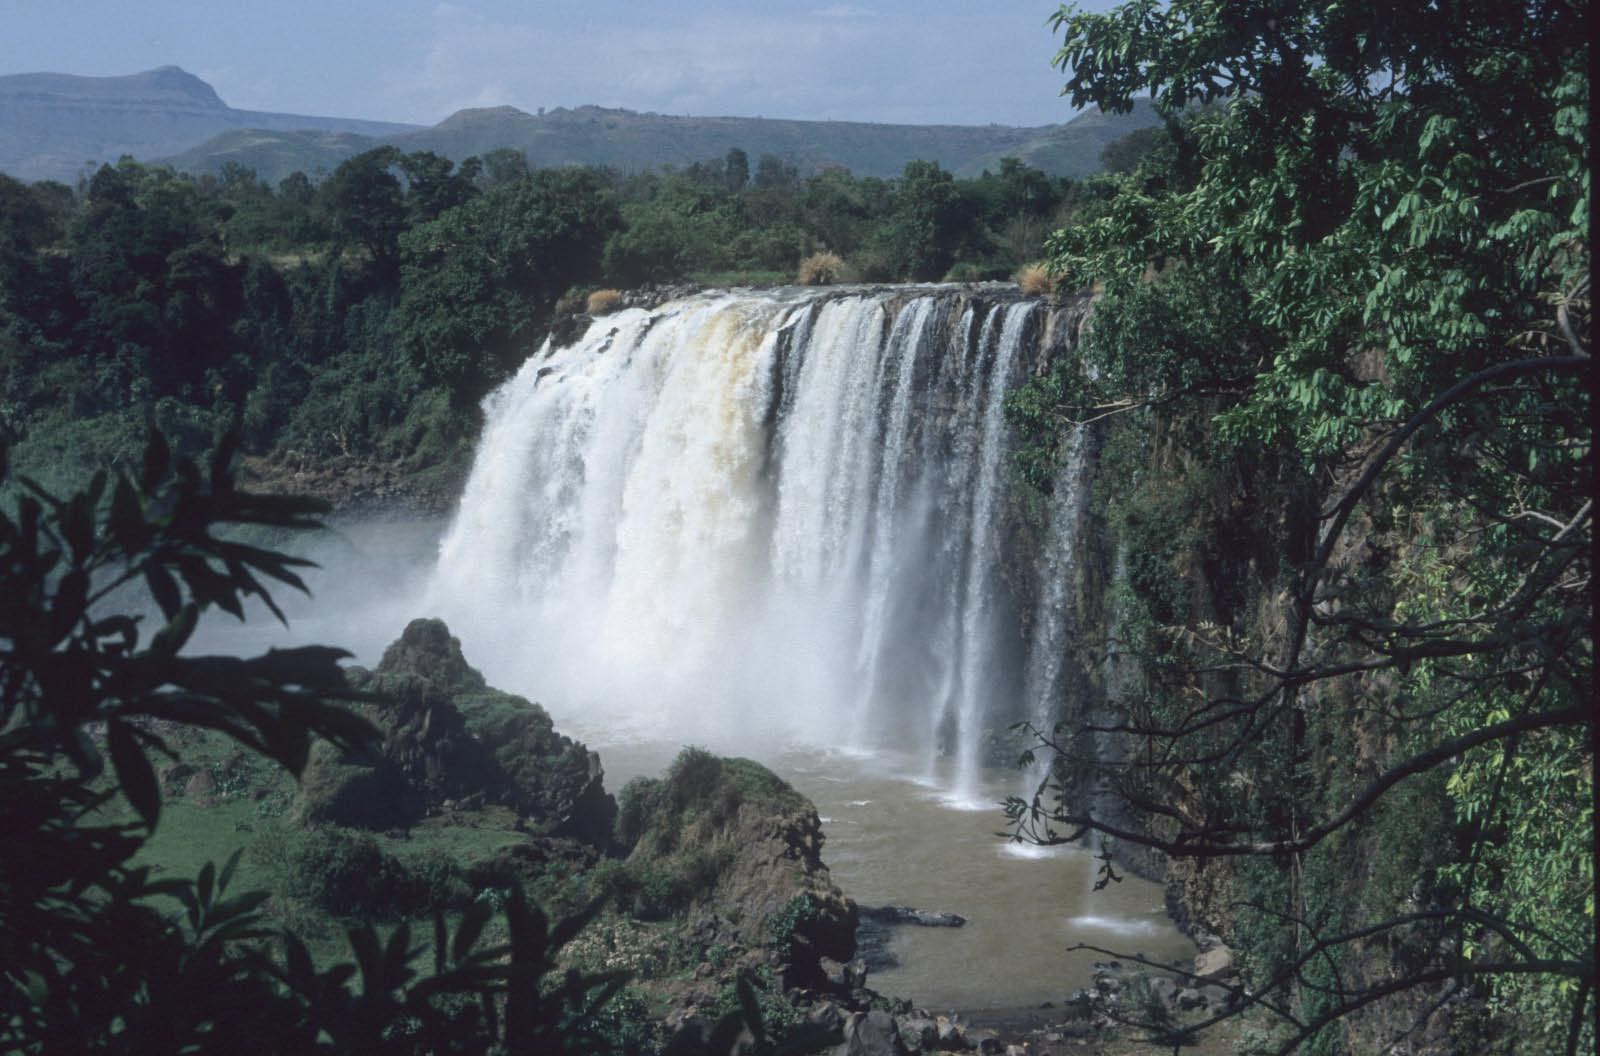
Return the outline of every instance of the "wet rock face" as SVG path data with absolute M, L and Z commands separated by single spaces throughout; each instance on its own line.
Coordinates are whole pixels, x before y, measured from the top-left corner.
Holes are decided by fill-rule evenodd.
M 306 769 L 296 810 L 304 820 L 375 829 L 406 825 L 447 808 L 499 805 L 512 809 L 543 833 L 608 846 L 616 807 L 605 790 L 598 756 L 556 732 L 548 714 L 538 705 L 487 686 L 481 674 L 470 666 L 442 620 L 413 620 L 372 672 L 353 669 L 351 684 L 378 697 L 360 710 L 381 731 L 379 744 L 358 757 L 342 757 L 320 746 Z

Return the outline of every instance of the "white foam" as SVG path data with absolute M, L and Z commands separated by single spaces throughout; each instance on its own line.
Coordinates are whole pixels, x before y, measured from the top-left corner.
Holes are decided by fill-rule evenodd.
M 1020 841 L 1008 841 L 1000 845 L 1000 853 L 1007 857 L 1028 860 L 1047 860 L 1061 857 L 1071 852 L 1071 848 L 1065 845 L 1043 845 Z
M 1108 932 L 1118 935 L 1155 935 L 1166 929 L 1162 923 L 1150 920 L 1109 917 L 1097 915 L 1080 915 L 1068 919 L 1066 923 L 1069 930 L 1091 930 Z

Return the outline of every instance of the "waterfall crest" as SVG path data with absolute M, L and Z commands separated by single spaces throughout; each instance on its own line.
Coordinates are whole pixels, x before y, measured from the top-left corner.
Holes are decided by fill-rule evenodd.
M 428 602 L 484 661 L 491 680 L 543 701 L 561 716 L 631 735 L 736 746 L 759 738 L 903 752 L 907 767 L 959 796 L 977 787 L 986 734 L 1043 714 L 1057 680 L 1048 655 L 1062 650 L 1060 619 L 1019 616 L 1060 600 L 1070 548 L 1051 565 L 1041 597 L 1014 566 L 1018 519 L 1011 491 L 1004 397 L 1040 360 L 1046 311 L 1012 293 L 955 286 L 714 293 L 598 318 L 575 345 L 543 348 L 485 403 L 486 424 L 458 514 L 440 548 Z

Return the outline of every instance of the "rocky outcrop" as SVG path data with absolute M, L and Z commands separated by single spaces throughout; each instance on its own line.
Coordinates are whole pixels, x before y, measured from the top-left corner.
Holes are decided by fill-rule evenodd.
M 622 792 L 618 840 L 629 849 L 628 866 L 639 877 L 657 877 L 681 885 L 687 902 L 680 908 L 697 943 L 750 950 L 775 967 L 788 987 L 827 987 L 825 960 L 848 963 L 854 955 L 857 908 L 833 883 L 821 856 L 823 829 L 813 804 L 764 767 L 747 759 L 724 759 L 694 748 L 684 750 L 661 779 L 632 781 Z
M 966 918 L 953 913 L 920 909 L 915 907 L 887 905 L 874 907 L 860 907 L 860 914 L 862 918 L 885 924 L 908 924 L 929 927 L 963 927 L 967 922 Z
M 360 712 L 379 730 L 379 742 L 363 753 L 348 757 L 320 745 L 304 772 L 295 810 L 303 821 L 375 829 L 407 826 L 426 815 L 457 808 L 496 805 L 514 810 L 536 834 L 574 838 L 602 847 L 609 844 L 616 803 L 605 791 L 598 755 L 555 731 L 549 716 L 539 705 L 489 687 L 480 673 L 468 665 L 458 643 L 440 620 L 414 619 L 373 671 L 351 670 L 352 687 L 372 695 Z
M 456 452 L 439 463 L 423 466 L 397 460 L 350 454 L 318 458 L 301 452 L 279 451 L 267 456 L 244 456 L 240 461 L 240 479 L 253 490 L 309 496 L 326 500 L 343 515 L 362 514 L 392 515 L 397 511 L 409 511 L 420 515 L 443 516 L 455 510 L 469 468 L 466 451 Z

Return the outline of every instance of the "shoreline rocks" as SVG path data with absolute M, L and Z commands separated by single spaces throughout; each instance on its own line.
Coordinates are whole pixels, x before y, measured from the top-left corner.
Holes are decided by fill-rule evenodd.
M 858 909 L 863 918 L 886 924 L 907 924 L 928 927 L 963 927 L 967 922 L 966 918 L 954 913 L 925 910 L 913 907 L 892 905 L 873 907 L 863 906 Z

